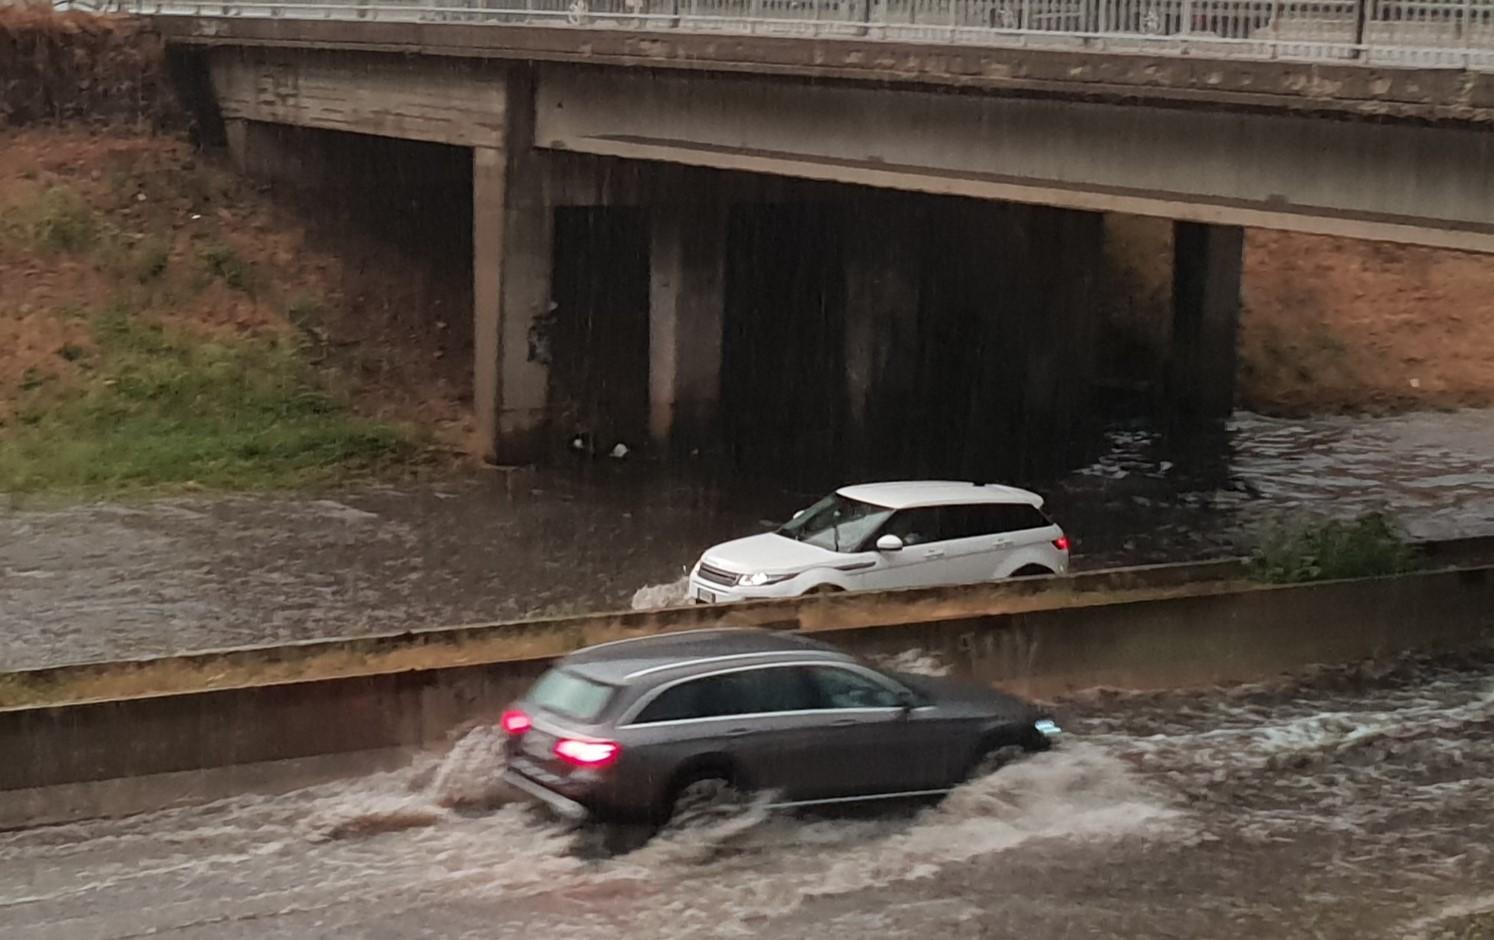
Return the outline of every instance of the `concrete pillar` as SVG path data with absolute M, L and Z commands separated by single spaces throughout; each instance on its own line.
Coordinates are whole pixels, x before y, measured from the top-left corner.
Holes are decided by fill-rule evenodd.
M 903 418 L 898 406 L 915 392 L 920 300 L 921 218 L 915 204 L 896 196 L 875 201 L 863 211 L 878 224 L 855 225 L 847 232 L 844 346 L 848 457 L 859 472 L 878 472 L 888 463 L 896 464 L 898 453 L 882 453 Z
M 709 445 L 714 437 L 720 392 L 724 314 L 726 219 L 725 205 L 707 198 L 688 204 L 671 201 L 654 206 L 650 219 L 650 434 L 657 447 L 680 452 Z
M 544 339 L 544 319 L 549 310 L 553 215 L 544 184 L 542 168 L 531 145 L 532 101 L 528 82 L 516 75 L 507 82 L 506 147 L 475 147 L 473 153 L 474 450 L 486 460 L 508 465 L 532 462 L 543 454 L 548 400 L 548 352 Z
M 502 302 L 501 293 L 505 223 L 506 163 L 504 152 L 496 148 L 477 147 L 473 152 L 473 263 L 474 449 L 486 461 L 498 460 L 498 424 Z
M 1227 418 L 1233 410 L 1243 254 L 1243 229 L 1239 227 L 1185 222 L 1176 222 L 1174 230 L 1173 330 L 1168 391 L 1172 412 L 1185 423 L 1216 421 Z
M 229 119 L 224 122 L 225 141 L 231 162 L 239 173 L 261 181 L 307 186 L 318 185 L 323 162 L 314 138 L 298 128 L 241 119 Z

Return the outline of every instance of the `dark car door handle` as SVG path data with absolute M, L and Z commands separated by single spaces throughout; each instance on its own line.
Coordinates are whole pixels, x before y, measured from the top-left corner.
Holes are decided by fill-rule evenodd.
M 843 718 L 831 722 L 831 727 L 840 727 L 853 725 L 857 723 L 856 719 L 852 718 Z
M 740 736 L 749 733 L 750 729 L 743 727 L 739 727 L 726 730 L 724 733 L 727 736 Z

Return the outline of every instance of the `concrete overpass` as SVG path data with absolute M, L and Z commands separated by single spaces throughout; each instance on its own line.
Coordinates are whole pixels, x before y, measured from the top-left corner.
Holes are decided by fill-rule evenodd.
M 851 426 L 895 412 L 899 394 L 921 383 L 895 354 L 926 320 L 909 319 L 929 272 L 911 261 L 923 231 L 975 233 L 940 251 L 961 256 L 944 280 L 971 278 L 1009 309 L 1004 335 L 1020 335 L 1019 351 L 958 366 L 929 365 L 924 377 L 1004 372 L 1009 380 L 976 396 L 1008 408 L 1008 426 L 1066 425 L 1086 404 L 1063 376 L 1083 376 L 1095 343 L 1092 326 L 1100 212 L 1152 215 L 1177 221 L 1176 340 L 1168 392 L 1191 414 L 1216 417 L 1230 409 L 1242 225 L 1494 252 L 1494 75 L 1476 70 L 1467 46 L 1460 68 L 1406 69 L 1357 60 L 1294 61 L 897 42 L 869 36 L 740 36 L 702 31 L 304 18 L 160 16 L 156 22 L 225 123 L 230 148 L 248 172 L 304 177 L 309 159 L 289 127 L 470 147 L 476 400 L 481 450 L 502 461 L 528 460 L 555 437 L 555 368 L 535 333 L 555 303 L 556 209 L 570 205 L 647 209 L 647 427 L 660 445 L 691 446 L 712 434 L 721 396 L 723 331 L 730 345 L 728 215 L 731 204 L 837 200 L 833 184 L 961 199 L 929 202 L 892 197 L 857 205 L 854 216 L 883 213 L 884 222 L 853 226 L 843 240 L 845 322 L 834 324 L 835 368 L 845 371 L 845 409 L 818 418 Z M 1010 260 L 1000 274 L 979 273 L 995 256 Z M 862 448 L 886 450 L 888 435 L 871 434 Z

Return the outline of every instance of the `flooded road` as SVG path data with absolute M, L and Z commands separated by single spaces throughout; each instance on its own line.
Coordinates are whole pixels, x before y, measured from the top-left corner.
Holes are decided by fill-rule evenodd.
M 819 494 L 732 490 L 652 479 L 646 467 L 602 462 L 588 474 L 489 474 L 429 484 L 302 497 L 184 498 L 133 505 L 92 505 L 52 511 L 0 511 L 0 670 L 520 617 L 626 607 L 641 587 L 674 582 L 705 546 L 785 518 Z M 1306 508 L 1348 514 L 1372 508 L 1390 508 L 1419 537 L 1494 533 L 1494 411 L 1465 411 L 1386 418 L 1269 419 L 1242 413 L 1211 456 L 1179 455 L 1146 426 L 1116 428 L 1100 460 L 1041 490 L 1077 544 L 1076 565 L 1083 567 L 1213 557 L 1234 552 L 1251 526 L 1274 513 Z M 661 586 L 640 600 L 660 604 L 673 596 Z
M 1211 691 L 1129 694 L 1095 691 L 1058 703 L 1072 735 L 1054 752 L 1031 757 L 963 787 L 941 805 L 888 817 L 836 819 L 744 815 L 716 827 L 673 831 L 630 857 L 590 863 L 567 854 L 567 837 L 512 806 L 447 810 L 451 797 L 480 795 L 496 767 L 491 731 L 474 732 L 445 760 L 431 755 L 408 769 L 274 797 L 251 796 L 120 820 L 0 833 L 0 934 L 37 940 L 121 940 L 125 938 L 687 938 L 930 937 L 1325 938 L 1407 940 L 1485 937 L 1494 916 L 1494 650 L 1451 658 L 1403 661 L 1392 666 L 1322 669 L 1280 682 Z

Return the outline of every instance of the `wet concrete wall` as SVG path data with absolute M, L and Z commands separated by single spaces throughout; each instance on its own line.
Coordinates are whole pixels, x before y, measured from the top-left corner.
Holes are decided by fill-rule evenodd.
M 489 628 L 500 647 L 506 638 L 514 656 L 505 661 L 451 665 L 281 684 L 0 711 L 0 786 L 37 813 L 48 812 L 43 788 L 68 785 L 68 812 L 80 816 L 107 810 L 79 784 L 99 783 L 98 795 L 119 778 L 435 744 L 463 721 L 490 720 L 555 655 L 580 645 L 656 628 L 752 621 L 815 631 L 864 655 L 918 649 L 937 654 L 960 672 L 1039 697 L 1099 685 L 1143 689 L 1253 680 L 1305 665 L 1464 645 L 1485 639 L 1494 629 L 1494 567 L 1477 567 L 1397 578 L 1284 587 L 1257 587 L 1228 582 L 1165 584 L 1164 577 L 1143 591 L 1077 593 L 1023 584 L 992 594 L 991 586 L 817 598 L 745 607 L 615 616 Z M 287 653 L 272 649 L 257 654 L 268 662 Z
M 1097 214 L 1014 204 L 885 192 L 863 187 L 823 186 L 792 202 L 733 206 L 728 242 L 722 420 L 733 469 L 819 489 L 855 478 L 917 476 L 1035 481 L 1066 469 L 1082 457 L 1089 437 L 1103 230 Z

